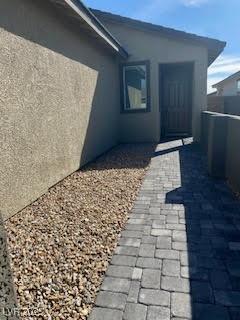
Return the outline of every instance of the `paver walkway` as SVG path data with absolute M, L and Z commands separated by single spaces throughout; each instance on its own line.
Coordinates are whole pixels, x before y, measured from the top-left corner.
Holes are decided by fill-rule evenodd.
M 88 320 L 167 320 L 171 319 L 224 320 L 240 320 L 240 202 L 236 200 L 224 182 L 212 179 L 207 174 L 204 160 L 197 147 L 190 143 L 184 144 L 182 140 L 159 144 L 152 160 L 125 230 L 122 232 L 119 244 L 112 259 L 96 301 L 96 305 Z

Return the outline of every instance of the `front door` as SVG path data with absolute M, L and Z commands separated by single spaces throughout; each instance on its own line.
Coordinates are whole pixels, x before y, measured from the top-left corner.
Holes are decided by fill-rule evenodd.
M 192 66 L 189 64 L 168 64 L 162 66 L 160 70 L 162 76 L 161 79 L 161 84 L 160 93 L 162 97 L 162 101 L 161 106 L 162 110 L 162 120 L 163 134 L 166 136 L 182 136 L 191 134 L 191 123 L 192 117 L 191 113 L 192 107 L 191 108 L 192 96 Z

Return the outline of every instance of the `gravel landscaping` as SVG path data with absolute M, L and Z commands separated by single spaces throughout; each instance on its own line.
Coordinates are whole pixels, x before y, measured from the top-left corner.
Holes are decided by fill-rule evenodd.
M 137 145 L 120 145 L 79 171 L 74 173 L 56 185 L 38 200 L 6 222 L 6 226 L 11 264 L 18 302 L 21 309 L 34 309 L 35 313 L 28 319 L 69 319 L 86 319 L 91 309 L 108 264 L 118 240 L 119 234 L 126 222 L 155 146 L 148 144 L 139 144 Z

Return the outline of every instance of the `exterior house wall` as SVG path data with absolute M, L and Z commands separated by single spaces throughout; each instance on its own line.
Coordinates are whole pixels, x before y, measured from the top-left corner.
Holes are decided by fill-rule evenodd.
M 221 96 L 234 96 L 238 95 L 237 84 L 237 79 L 232 79 L 230 80 L 225 82 L 224 84 L 217 86 L 218 95 Z
M 0 117 L 1 121 L 0 132 L 0 210 L 5 218 L 17 212 L 47 191 L 47 189 L 89 161 L 114 145 L 117 140 L 119 105 L 119 86 L 118 65 L 115 58 L 97 45 L 93 39 L 85 38 L 82 31 L 77 32 L 75 27 L 63 20 L 61 15 L 46 1 L 12 0 L 10 1 L 0 1 L 0 65 Z
M 207 49 L 188 42 L 183 40 L 178 41 L 170 38 L 162 37 L 157 33 L 149 32 L 145 32 L 112 22 L 103 20 L 103 22 L 114 36 L 120 41 L 130 54 L 129 61 L 135 61 L 150 60 L 150 69 L 151 77 L 150 81 L 151 101 L 151 112 L 147 113 L 121 114 L 120 119 L 121 141 L 126 142 L 134 142 L 138 141 L 142 142 L 155 141 L 159 141 L 161 132 L 161 124 L 159 106 L 159 97 L 161 93 L 159 90 L 159 63 L 165 63 L 188 62 L 194 62 L 193 97 L 193 117 L 192 121 L 193 133 L 195 140 L 199 141 L 200 135 L 200 126 L 201 112 L 207 108 L 206 92 L 207 80 L 208 55 Z

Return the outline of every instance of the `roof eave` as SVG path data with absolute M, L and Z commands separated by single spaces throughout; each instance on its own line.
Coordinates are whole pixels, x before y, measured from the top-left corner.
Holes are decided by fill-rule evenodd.
M 218 56 L 220 56 L 226 46 L 226 42 L 221 41 L 220 44 L 219 44 L 214 47 L 210 47 L 212 48 L 207 47 L 208 49 L 208 66 L 209 66 L 216 60 Z
M 169 38 L 171 37 L 175 39 L 182 39 L 196 44 L 207 48 L 209 53 L 209 58 L 208 65 L 210 66 L 215 60 L 222 52 L 226 46 L 226 42 L 206 37 L 200 36 L 182 31 L 177 30 L 146 22 L 137 20 L 130 18 L 121 16 L 107 12 L 102 11 L 94 9 L 91 9 L 92 12 L 98 16 L 101 20 L 121 24 L 127 25 L 133 28 L 138 29 L 143 31 L 156 32 L 159 34 L 164 35 Z
M 213 85 L 212 87 L 216 88 L 221 85 L 230 80 L 233 80 L 235 77 L 236 81 L 238 79 L 238 75 L 237 77 L 238 73 L 240 78 L 240 71 L 238 71 L 232 74 L 226 78 Z
M 126 59 L 129 55 L 128 53 L 120 43 L 106 28 L 92 12 L 83 4 L 81 0 L 49 0 L 57 5 L 62 7 L 65 9 L 71 10 L 71 16 L 77 19 L 82 20 L 95 35 L 99 38 L 112 50 L 123 58 Z

